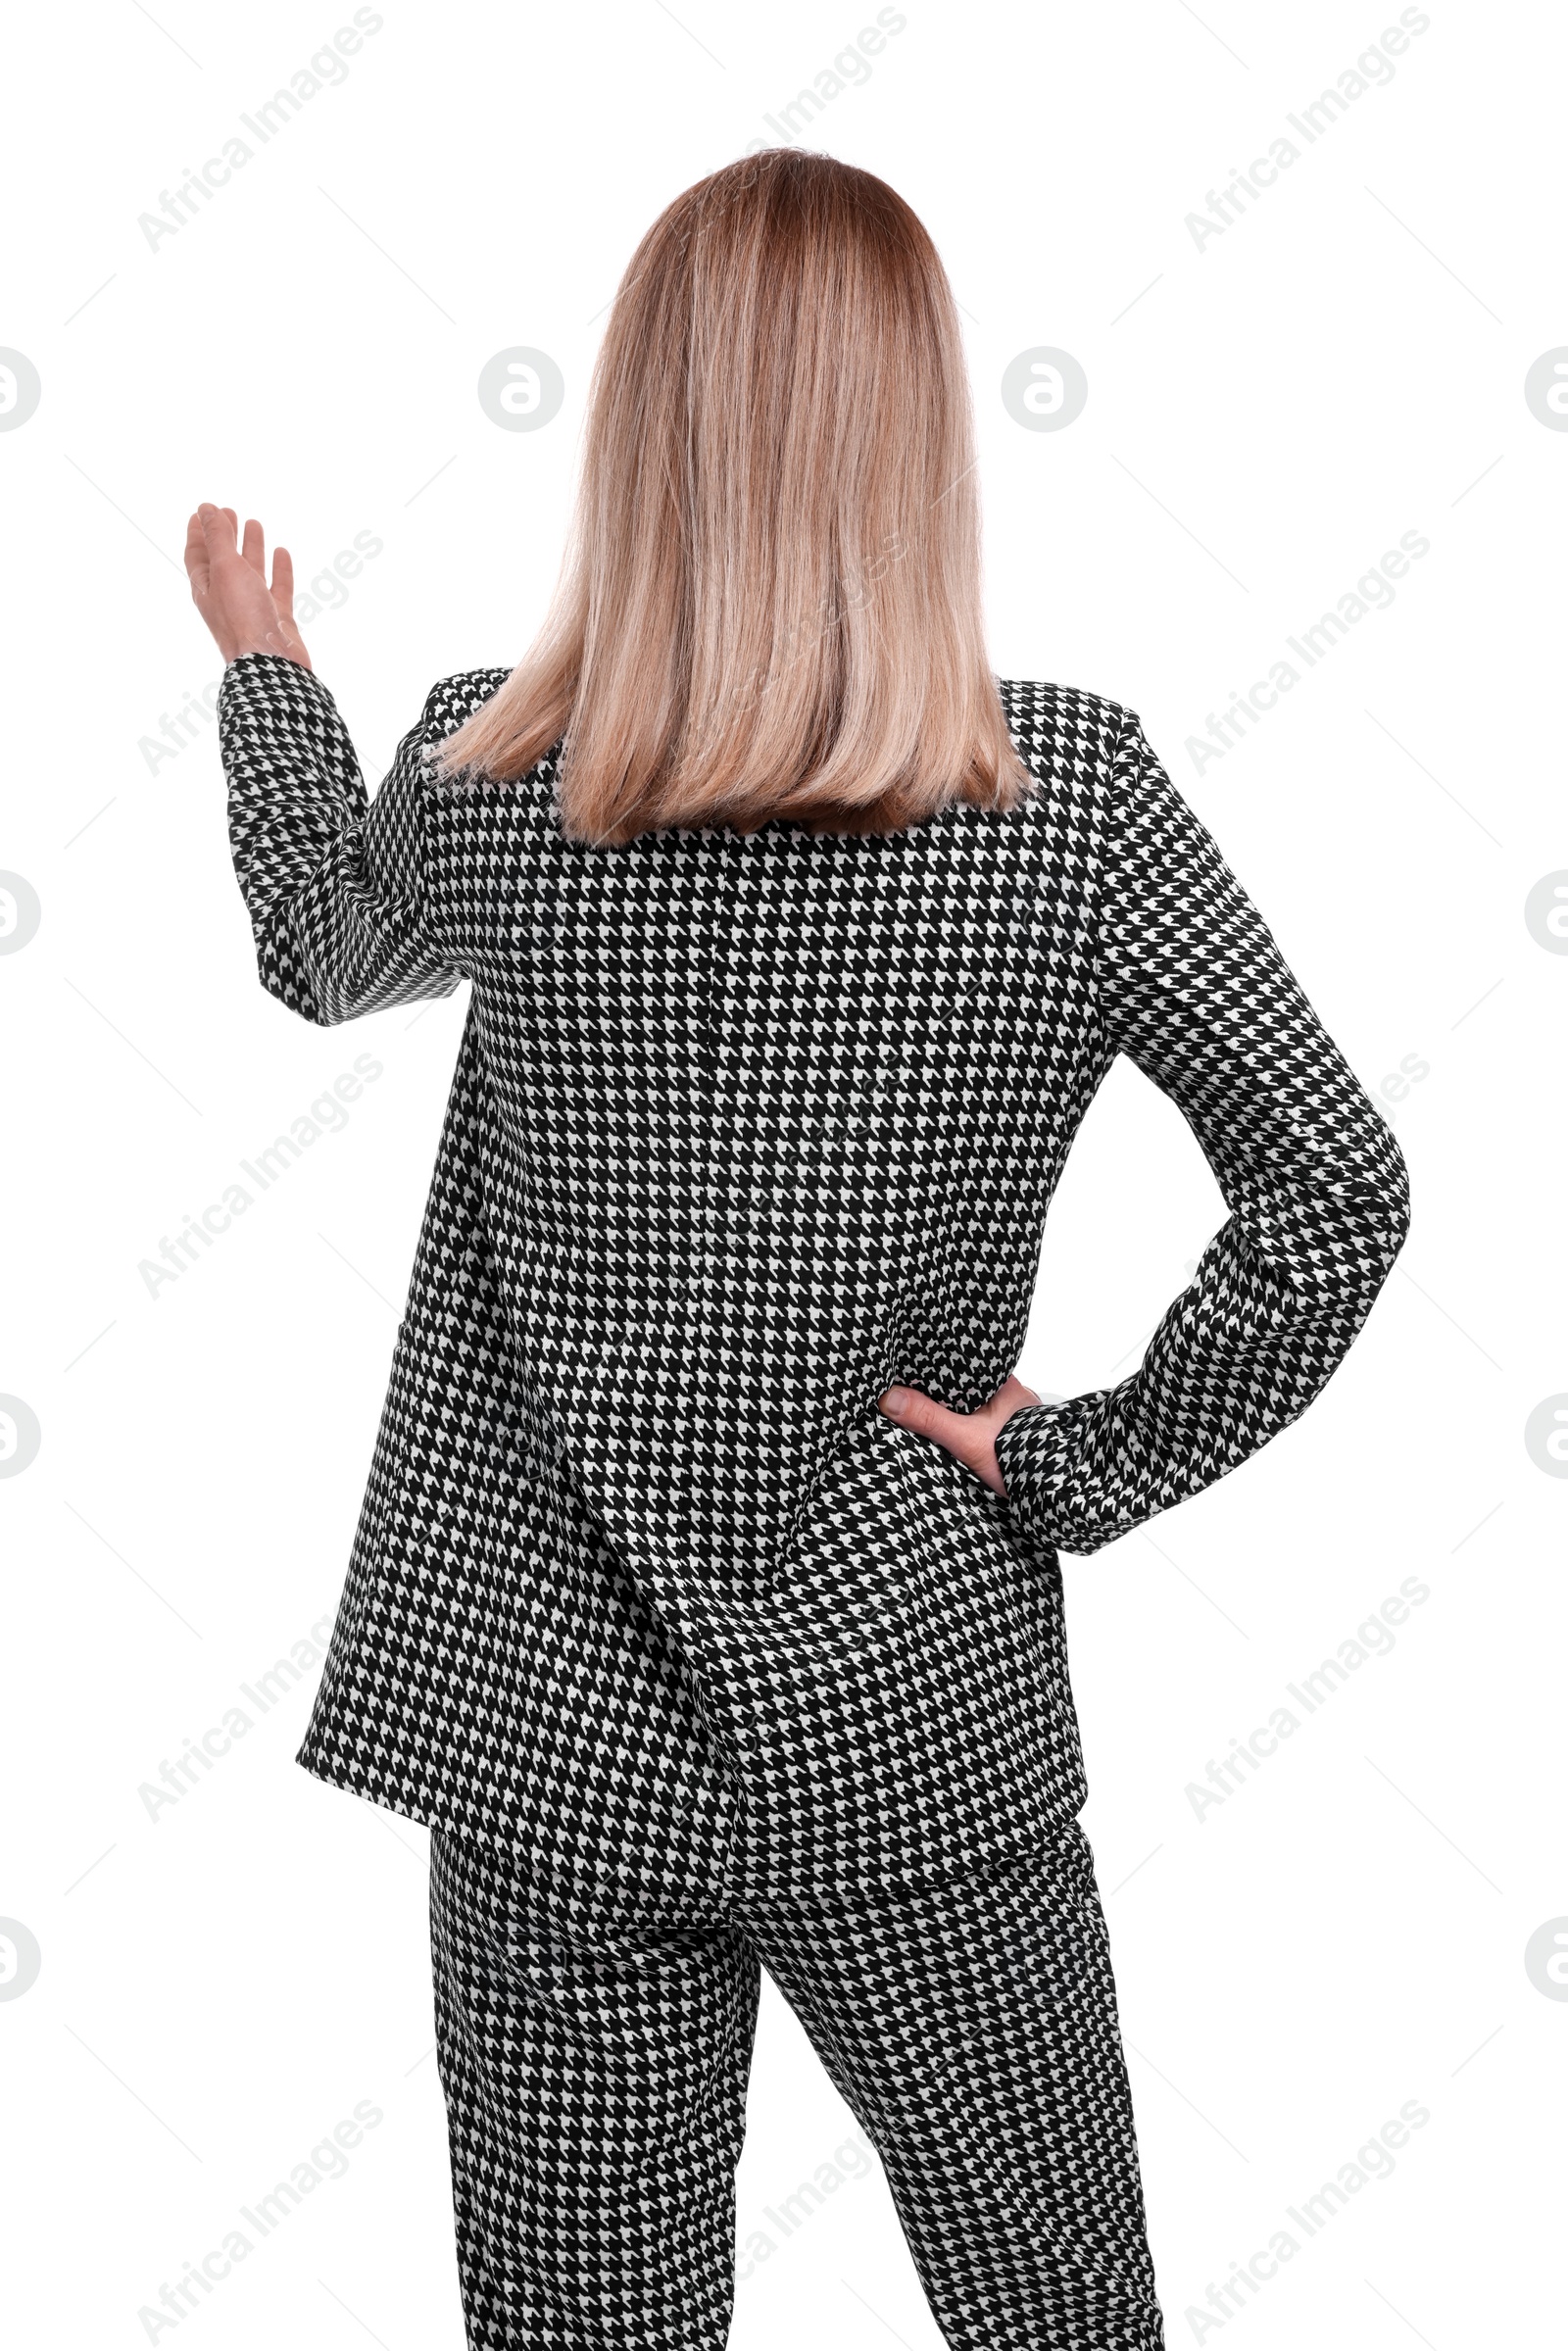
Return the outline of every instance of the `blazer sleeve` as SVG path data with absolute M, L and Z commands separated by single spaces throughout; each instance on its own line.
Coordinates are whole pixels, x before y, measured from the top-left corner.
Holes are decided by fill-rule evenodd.
M 1011 1519 L 1030 1540 L 1087 1554 L 1228 1474 L 1302 1413 L 1346 1355 L 1402 1247 L 1410 1217 L 1406 1164 L 1390 1127 L 1314 1013 L 1255 906 L 1151 750 L 1138 718 L 1127 713 L 1112 765 L 1096 947 L 1097 986 L 1106 1038 L 1179 1105 L 1216 1176 L 1230 1215 L 1203 1251 L 1192 1282 L 1165 1312 L 1136 1372 L 1116 1386 L 1014 1413 L 996 1443 Z
M 252 921 L 261 984 L 288 1007 L 316 1024 L 331 1025 L 385 1006 L 452 994 L 462 976 L 435 937 L 429 910 L 429 782 L 424 766 L 425 717 L 400 742 L 391 770 L 372 801 L 368 801 L 354 749 L 329 690 L 315 674 L 282 655 L 246 654 L 227 664 L 219 700 L 220 749 L 227 783 L 228 831 L 235 873 Z

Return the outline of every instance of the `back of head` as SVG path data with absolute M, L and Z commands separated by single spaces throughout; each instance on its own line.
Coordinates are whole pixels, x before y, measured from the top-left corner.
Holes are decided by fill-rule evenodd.
M 642 239 L 617 291 L 592 383 L 574 532 L 542 634 L 501 690 L 443 746 L 442 765 L 514 779 L 563 742 L 555 794 L 564 831 L 578 841 L 614 845 L 661 826 L 729 825 L 743 832 L 779 816 L 830 830 L 896 831 L 957 800 L 999 809 L 1015 804 L 1025 786 L 984 650 L 972 419 L 956 307 L 939 257 L 918 219 L 884 181 L 833 159 L 784 148 L 747 158 L 696 184 L 670 206 Z

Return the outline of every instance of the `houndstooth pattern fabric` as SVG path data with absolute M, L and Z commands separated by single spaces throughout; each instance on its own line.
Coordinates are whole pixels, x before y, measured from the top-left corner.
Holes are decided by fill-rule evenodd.
M 1064 1644 L 1058 1547 L 1088 1553 L 1232 1470 L 1299 1414 L 1345 1356 L 1390 1269 L 1409 1222 L 1406 1169 L 1392 1132 L 1321 1025 L 1211 836 L 1168 780 L 1131 711 L 1052 684 L 1004 683 L 1004 709 L 1035 782 L 1027 806 L 1003 815 L 957 806 L 897 836 L 815 835 L 793 824 L 654 832 L 608 851 L 566 842 L 554 812 L 555 754 L 515 785 L 435 774 L 430 753 L 508 674 L 484 669 L 441 681 L 372 802 L 328 689 L 283 657 L 248 654 L 228 665 L 219 708 L 232 848 L 266 988 L 319 1024 L 470 986 L 469 1005 L 343 1601 L 300 1760 L 320 1776 L 433 1826 L 519 1848 L 538 1881 L 630 1883 L 647 1894 L 722 1882 L 738 1894 L 894 1884 L 993 1858 L 1059 1829 L 1087 1800 Z M 1179 1104 L 1219 1180 L 1229 1213 L 1129 1379 L 1009 1420 L 999 1446 L 1007 1498 L 876 1409 L 895 1381 L 967 1411 L 992 1396 L 1019 1357 L 1051 1199 L 1084 1112 L 1121 1052 Z
M 1086 1841 L 1076 1823 L 956 1881 L 825 1893 L 733 1908 L 697 1895 L 629 1908 L 612 1892 L 539 1889 L 479 1841 L 437 1832 L 431 1842 L 431 1923 L 439 2069 L 447 2103 L 459 2267 L 471 2351 L 717 2351 L 727 2341 L 736 2269 L 736 2178 L 762 1965 L 782 1990 L 881 2164 L 928 2304 L 953 2351 L 1160 2351 L 1162 2340 L 1106 1936 Z M 742 2267 L 760 2273 L 782 2226 L 798 2226 L 849 2177 L 831 2155 L 785 2199 L 789 2220 L 740 2225 Z

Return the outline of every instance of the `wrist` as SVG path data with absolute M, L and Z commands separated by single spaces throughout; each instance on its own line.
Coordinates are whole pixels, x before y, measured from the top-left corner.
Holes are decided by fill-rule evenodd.
M 279 638 L 270 641 L 247 638 L 238 642 L 225 658 L 228 663 L 244 658 L 260 655 L 288 660 L 301 666 L 311 666 L 301 651 L 297 652 Z

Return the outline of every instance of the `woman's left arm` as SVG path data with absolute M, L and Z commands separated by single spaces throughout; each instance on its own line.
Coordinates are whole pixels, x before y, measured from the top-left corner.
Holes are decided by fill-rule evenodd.
M 354 749 L 329 690 L 315 676 L 292 618 L 292 571 L 285 550 L 275 552 L 271 590 L 266 585 L 260 525 L 247 523 L 243 549 L 236 545 L 233 514 L 204 506 L 192 518 L 185 554 L 194 596 L 227 662 L 219 701 L 220 754 L 228 784 L 228 823 L 235 872 L 251 917 L 262 985 L 302 1017 L 324 1026 L 397 1004 L 450 995 L 463 976 L 435 935 L 428 907 L 428 795 L 424 718 L 400 743 L 390 774 L 372 801 L 368 799 Z

